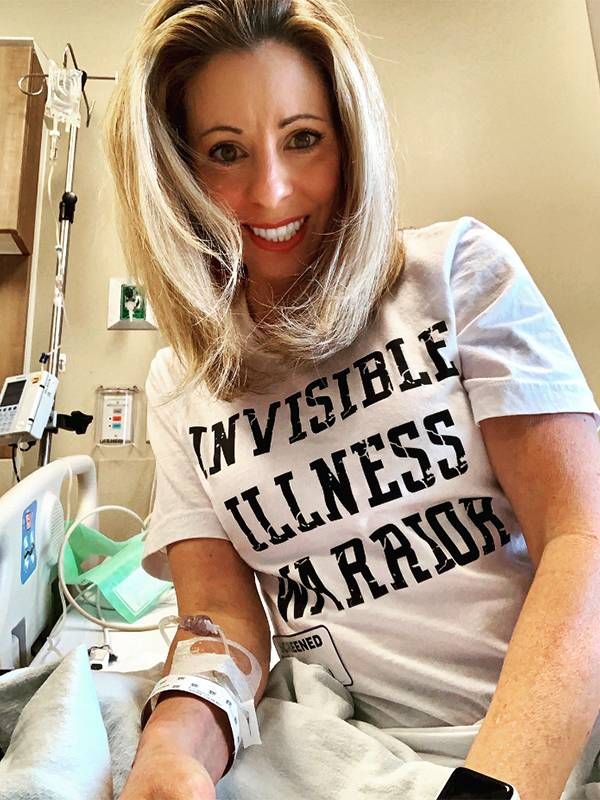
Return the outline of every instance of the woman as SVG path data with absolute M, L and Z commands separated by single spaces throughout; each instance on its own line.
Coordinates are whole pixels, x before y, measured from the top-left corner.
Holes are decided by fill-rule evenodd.
M 258 578 L 281 653 L 324 665 L 352 694 L 356 718 L 383 727 L 444 731 L 453 726 L 473 726 L 473 747 L 462 755 L 466 766 L 516 785 L 523 800 L 557 800 L 594 722 L 598 698 L 591 690 L 567 704 L 552 697 L 555 674 L 584 676 L 594 653 L 559 645 L 546 617 L 551 602 L 559 631 L 571 630 L 575 620 L 565 598 L 577 597 L 591 619 L 591 580 L 583 568 L 557 590 L 555 559 L 577 551 L 583 564 L 599 563 L 590 532 L 600 532 L 600 502 L 591 490 L 600 463 L 595 432 L 600 412 L 559 325 L 512 246 L 473 217 L 400 231 L 390 135 L 378 82 L 354 27 L 342 8 L 324 0 L 160 0 L 148 10 L 110 107 L 106 149 L 118 191 L 122 242 L 132 275 L 145 288 L 170 347 L 156 354 L 147 382 L 150 439 L 157 459 L 157 494 L 143 565 L 151 574 L 174 581 L 181 615 L 204 613 L 257 658 L 263 671 L 254 702 L 263 697 L 269 671 L 269 626 L 253 577 Z M 224 711 L 190 694 L 165 692 L 146 725 L 123 800 L 208 799 L 235 756 L 231 729 Z M 562 531 L 537 521 L 550 518 L 552 481 L 567 474 L 571 490 L 561 496 Z M 569 740 L 530 751 L 531 736 L 548 741 L 550 723 L 569 725 Z M 538 656 L 553 645 L 555 658 L 540 675 Z M 164 671 L 168 675 L 175 644 L 193 634 L 179 629 Z M 588 447 L 585 464 L 574 456 Z

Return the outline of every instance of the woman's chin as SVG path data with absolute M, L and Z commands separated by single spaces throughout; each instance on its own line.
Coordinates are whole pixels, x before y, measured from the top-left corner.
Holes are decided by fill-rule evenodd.
M 254 269 L 251 265 L 247 265 L 247 273 L 250 283 L 259 284 L 266 284 L 275 290 L 287 288 L 301 275 L 305 268 L 301 265 L 296 264 L 288 270 L 276 269 L 265 269 L 263 265 L 260 269 Z

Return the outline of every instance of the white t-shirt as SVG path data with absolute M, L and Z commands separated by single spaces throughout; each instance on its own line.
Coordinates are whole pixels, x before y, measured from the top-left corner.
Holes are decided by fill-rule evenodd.
M 156 353 L 147 381 L 149 437 L 157 460 L 156 500 L 142 564 L 150 574 L 169 579 L 166 545 L 189 537 L 227 538 L 255 571 L 277 635 L 273 639 L 280 654 L 323 664 L 353 693 L 357 717 L 382 726 L 418 727 L 472 725 L 486 716 L 512 632 L 534 574 L 520 526 L 491 468 L 479 427 L 480 419 L 504 415 L 563 412 L 591 412 L 600 428 L 600 411 L 559 324 L 513 247 L 502 236 L 471 216 L 422 228 L 405 230 L 406 267 L 396 289 L 385 297 L 372 324 L 352 345 L 322 363 L 293 372 L 269 394 L 249 393 L 232 402 L 219 401 L 200 389 L 158 409 L 155 404 L 174 384 L 178 364 L 169 347 Z M 245 322 L 250 330 L 251 321 L 244 301 Z

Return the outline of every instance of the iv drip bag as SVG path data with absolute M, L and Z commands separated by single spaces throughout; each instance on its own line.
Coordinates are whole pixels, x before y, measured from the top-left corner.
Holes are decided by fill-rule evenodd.
M 48 76 L 47 80 L 48 92 L 45 110 L 45 115 L 58 123 L 62 122 L 66 125 L 73 125 L 79 128 L 81 120 L 79 108 L 82 94 L 82 71 L 74 68 L 59 68 L 57 64 L 49 59 L 48 64 Z

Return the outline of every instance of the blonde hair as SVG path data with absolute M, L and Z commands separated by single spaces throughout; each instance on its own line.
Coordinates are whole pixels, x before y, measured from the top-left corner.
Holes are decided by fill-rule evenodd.
M 211 394 L 227 401 L 276 377 L 275 371 L 268 377 L 247 358 L 247 344 L 234 309 L 245 282 L 240 221 L 203 191 L 192 169 L 193 154 L 185 141 L 185 93 L 187 80 L 212 57 L 221 52 L 249 50 L 270 39 L 295 47 L 316 65 L 328 89 L 341 145 L 341 201 L 317 257 L 295 283 L 295 292 L 285 307 L 280 301 L 274 322 L 260 324 L 257 334 L 261 347 L 281 357 L 281 365 L 321 360 L 351 344 L 370 321 L 384 293 L 396 283 L 404 266 L 404 249 L 399 226 L 399 205 L 390 129 L 378 78 L 346 8 L 330 0 L 158 0 L 146 11 L 109 104 L 104 133 L 104 146 L 115 186 L 119 235 L 130 274 L 149 299 L 161 330 L 184 368 L 178 390 L 203 382 Z

